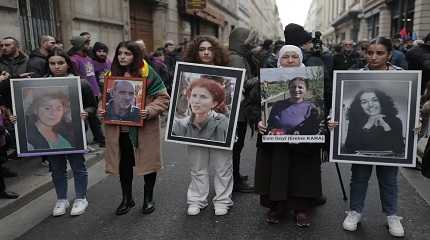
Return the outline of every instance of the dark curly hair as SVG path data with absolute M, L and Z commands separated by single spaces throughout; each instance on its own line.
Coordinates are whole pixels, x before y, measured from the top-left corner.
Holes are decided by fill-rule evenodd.
M 215 38 L 211 36 L 197 36 L 194 40 L 189 43 L 185 51 L 184 57 L 184 61 L 194 63 L 202 63 L 199 57 L 199 47 L 202 42 L 206 41 L 210 43 L 211 43 L 213 49 L 214 59 L 214 65 L 222 66 L 226 66 L 229 62 L 229 58 L 227 49 L 219 44 L 219 43 L 216 38 Z
M 128 72 L 134 77 L 141 77 L 141 68 L 144 64 L 143 59 L 143 54 L 139 46 L 139 45 L 132 41 L 125 41 L 120 43 L 119 43 L 115 51 L 115 55 L 112 63 L 111 70 L 113 76 L 122 76 L 126 73 L 124 72 Z M 127 49 L 132 52 L 133 56 L 133 60 L 131 64 L 127 66 L 121 66 L 119 62 L 118 57 L 119 49 L 123 47 Z
M 366 89 L 357 93 L 347 113 L 347 116 L 352 127 L 353 126 L 362 126 L 366 123 L 368 119 L 368 115 L 366 114 L 361 106 L 360 97 L 365 93 L 374 93 L 378 99 L 381 107 L 381 114 L 382 114 L 389 118 L 394 118 L 398 114 L 398 110 L 397 110 L 391 97 L 379 90 L 375 89 Z

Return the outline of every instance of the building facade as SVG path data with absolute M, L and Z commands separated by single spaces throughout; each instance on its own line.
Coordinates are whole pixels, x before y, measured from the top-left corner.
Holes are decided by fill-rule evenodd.
M 337 43 L 343 40 L 348 39 L 356 41 L 367 39 L 371 39 L 378 36 L 393 37 L 401 36 L 406 39 L 423 39 L 430 31 L 430 1 L 426 0 L 325 0 L 313 0 L 309 12 L 306 25 L 314 27 L 320 25 L 320 30 L 323 34 L 324 41 L 328 43 Z
M 239 21 L 238 26 L 242 27 L 246 27 L 254 30 L 258 32 L 261 39 L 271 39 L 276 40 L 283 39 L 283 28 L 280 20 L 278 8 L 275 0 L 239 0 L 238 7 L 238 11 Z
M 228 36 L 235 27 L 240 26 L 257 30 L 262 38 L 282 39 L 282 28 L 275 0 L 203 0 L 204 7 L 199 9 L 191 9 L 186 0 L 105 0 L 101 1 L 83 0 L 1 0 L 0 5 L 0 14 L 2 18 L 0 25 L 1 37 L 12 36 L 18 39 L 22 44 L 22 48 L 29 51 L 38 47 L 38 40 L 41 35 L 51 35 L 64 42 L 66 49 L 70 47 L 70 39 L 84 31 L 92 33 L 92 42 L 101 41 L 107 44 L 112 51 L 120 41 L 132 39 L 143 39 L 148 50 L 152 51 L 158 47 L 163 47 L 166 40 L 171 40 L 177 43 L 184 43 L 199 35 L 211 35 L 217 37 L 224 44 L 228 43 Z

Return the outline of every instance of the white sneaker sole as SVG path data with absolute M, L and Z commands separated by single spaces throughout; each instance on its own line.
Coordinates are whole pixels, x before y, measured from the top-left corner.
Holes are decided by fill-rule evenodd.
M 350 231 L 353 232 L 357 230 L 359 223 L 357 225 L 353 226 L 348 226 L 344 224 L 342 225 L 344 230 Z
M 85 214 L 86 209 L 83 210 L 75 212 L 71 212 L 70 214 L 71 216 L 75 216 L 82 215 L 84 212 Z

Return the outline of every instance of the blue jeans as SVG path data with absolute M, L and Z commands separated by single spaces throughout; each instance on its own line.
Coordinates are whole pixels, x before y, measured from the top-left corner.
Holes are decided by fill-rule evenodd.
M 74 181 L 76 197 L 81 199 L 86 197 L 87 188 L 88 182 L 88 173 L 85 164 L 85 160 L 82 154 L 70 154 L 66 155 L 55 155 L 46 157 L 50 163 L 50 167 L 52 178 L 55 188 L 57 196 L 57 199 L 67 199 L 67 160 L 68 160 L 72 170 L 74 177 Z
M 398 189 L 397 177 L 398 173 L 398 167 L 390 166 L 376 166 L 376 173 L 379 185 L 380 198 L 382 206 L 383 211 L 387 216 L 391 215 L 395 215 L 397 211 Z M 355 211 L 361 213 L 364 207 L 364 202 L 367 194 L 368 182 L 372 173 L 373 165 L 366 165 L 352 164 L 351 169 L 352 173 L 350 187 L 350 209 Z

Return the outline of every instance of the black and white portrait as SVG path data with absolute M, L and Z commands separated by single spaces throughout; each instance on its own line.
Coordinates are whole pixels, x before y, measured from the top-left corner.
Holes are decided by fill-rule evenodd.
M 404 71 L 398 76 L 400 72 L 376 73 L 359 71 L 355 72 L 348 72 L 337 72 L 335 82 L 336 89 L 333 101 L 334 119 L 339 120 L 339 127 L 332 133 L 333 139 L 332 143 L 333 157 L 359 163 L 384 165 L 413 163 L 411 159 L 416 147 L 414 130 L 418 117 L 417 107 L 418 73 Z
M 342 118 L 341 132 L 342 142 L 341 154 L 353 154 L 367 156 L 389 156 L 397 158 L 405 158 L 405 133 L 409 123 L 407 115 L 409 106 L 409 97 L 402 94 L 402 89 L 409 89 L 410 83 L 406 82 L 375 81 L 351 82 L 345 81 L 343 85 Z

